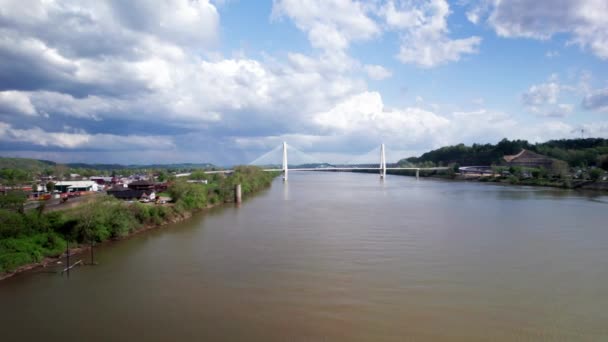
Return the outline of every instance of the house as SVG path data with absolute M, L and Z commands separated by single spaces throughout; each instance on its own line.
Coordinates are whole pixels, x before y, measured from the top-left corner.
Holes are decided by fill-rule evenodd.
M 128 184 L 128 188 L 134 190 L 153 190 L 155 186 L 155 183 L 149 181 L 143 180 L 137 180 L 139 181 L 135 181 Z
M 135 200 L 147 202 L 150 201 L 154 201 L 156 197 L 156 192 L 152 189 L 136 189 L 124 187 L 124 186 L 117 185 L 107 190 L 108 195 L 111 195 L 118 199 L 125 200 Z
M 72 192 L 95 191 L 100 191 L 97 183 L 93 181 L 59 181 L 55 183 L 55 190 L 62 193 Z
M 89 178 L 90 181 L 94 181 L 95 182 L 99 185 L 104 185 L 112 183 L 113 179 L 113 177 L 94 176 L 93 176 Z
M 139 190 L 125 189 L 118 191 L 108 191 L 108 194 L 113 196 L 118 199 L 125 200 L 135 200 L 147 202 L 154 201 L 156 197 L 156 193 L 152 190 Z
M 537 168 L 542 167 L 546 169 L 551 169 L 556 161 L 555 159 L 542 155 L 533 152 L 525 149 L 521 149 L 523 150 L 517 154 L 513 155 L 506 155 L 503 157 L 506 166 L 515 166 Z

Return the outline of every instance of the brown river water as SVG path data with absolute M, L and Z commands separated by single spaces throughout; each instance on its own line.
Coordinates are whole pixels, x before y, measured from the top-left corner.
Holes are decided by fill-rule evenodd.
M 293 172 L 287 185 L 277 178 L 272 187 L 246 200 L 240 207 L 226 206 L 195 215 L 192 219 L 99 248 L 96 257 L 100 265 L 75 268 L 68 279 L 43 268 L 0 282 L 0 341 L 608 341 L 608 196 L 547 188 L 514 187 L 391 176 L 383 183 L 373 174 Z

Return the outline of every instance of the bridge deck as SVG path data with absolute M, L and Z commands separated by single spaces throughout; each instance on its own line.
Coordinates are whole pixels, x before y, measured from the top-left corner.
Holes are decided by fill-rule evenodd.
M 378 167 L 327 167 L 325 168 L 289 168 L 288 171 L 343 171 L 366 170 L 372 170 L 379 171 L 382 169 Z M 387 167 L 386 170 L 413 170 L 411 171 L 420 170 L 422 171 L 427 170 L 445 170 L 449 168 L 447 167 L 419 168 L 415 167 Z M 205 171 L 204 173 L 208 174 L 227 173 L 231 173 L 235 170 L 217 170 L 215 171 Z M 272 172 L 282 172 L 284 169 L 263 169 L 263 171 Z

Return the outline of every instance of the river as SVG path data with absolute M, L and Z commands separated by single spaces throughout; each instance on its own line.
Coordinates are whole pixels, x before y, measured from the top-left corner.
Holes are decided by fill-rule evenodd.
M 75 268 L 68 279 L 43 268 L 0 282 L 0 338 L 4 341 L 477 341 L 608 341 L 608 196 L 555 189 L 507 186 L 390 176 L 382 183 L 375 174 L 311 173 L 292 173 L 287 185 L 277 178 L 272 187 L 246 200 L 240 207 L 226 206 L 195 215 L 192 219 L 99 248 L 96 257 L 100 265 Z

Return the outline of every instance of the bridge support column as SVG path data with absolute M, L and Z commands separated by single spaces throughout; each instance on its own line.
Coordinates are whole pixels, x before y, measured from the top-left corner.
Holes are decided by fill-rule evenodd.
M 242 202 L 242 188 L 240 183 L 235 186 L 235 201 L 238 205 L 239 204 Z
M 381 152 L 380 159 L 380 177 L 381 179 L 385 179 L 386 177 L 386 164 L 385 149 L 385 145 L 383 144 L 381 144 L 381 149 L 380 154 Z
M 416 179 L 418 180 L 419 179 L 419 175 L 420 169 L 416 169 Z
M 282 167 L 283 171 L 283 180 L 286 181 L 288 180 L 288 167 L 287 150 L 287 146 L 286 142 L 283 142 L 283 159 L 282 163 L 283 163 Z

